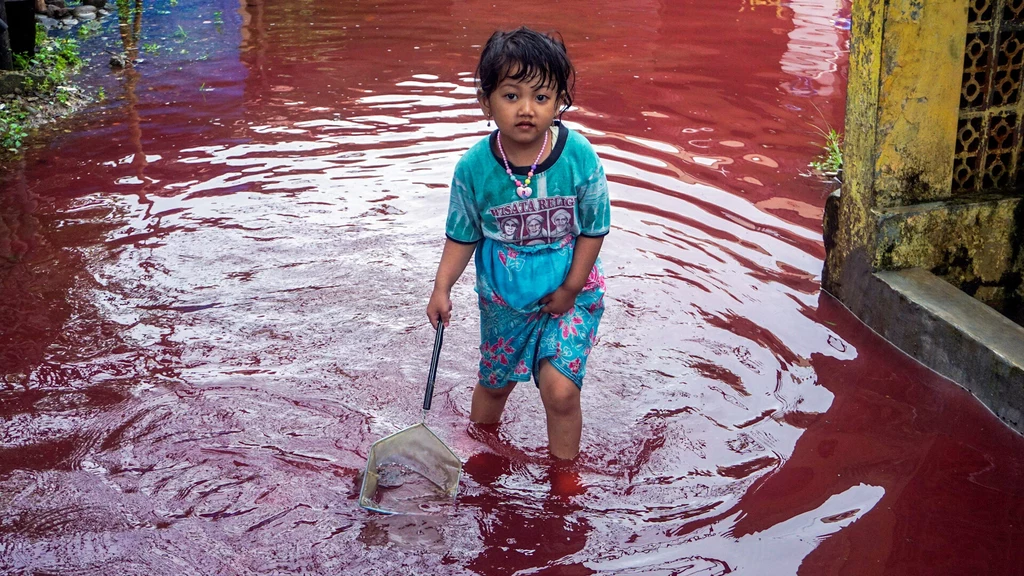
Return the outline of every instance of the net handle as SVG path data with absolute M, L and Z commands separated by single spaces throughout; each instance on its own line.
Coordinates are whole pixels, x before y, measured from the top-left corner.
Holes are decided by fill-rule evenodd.
M 430 410 L 433 394 L 438 361 L 443 339 L 444 325 L 443 321 L 438 318 L 437 328 L 433 348 L 432 356 L 424 395 L 423 408 L 424 413 Z

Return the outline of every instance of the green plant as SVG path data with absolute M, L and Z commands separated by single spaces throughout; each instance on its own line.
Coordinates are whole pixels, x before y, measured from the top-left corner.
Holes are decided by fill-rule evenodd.
M 171 7 L 176 7 L 178 4 L 178 0 L 170 0 L 170 3 L 169 3 Z
M 823 152 L 807 165 L 812 168 L 829 176 L 839 175 L 843 168 L 843 135 L 836 130 L 826 121 L 823 113 L 812 101 L 811 104 L 821 118 L 825 128 L 813 123 L 809 124 L 826 139 L 823 147 Z
M 100 21 L 94 20 L 93 21 L 87 22 L 79 26 L 76 33 L 79 38 L 87 38 L 99 33 L 101 29 Z
M 176 33 L 175 31 L 175 36 L 176 36 L 184 40 L 188 38 L 188 35 L 181 25 L 179 24 Z
M 223 22 L 222 11 L 215 11 L 213 14 L 213 22 L 216 24 L 223 24 Z
M 19 106 L 6 103 L 0 103 L 0 147 L 11 151 L 15 151 L 20 148 L 27 133 L 24 127 L 27 116 L 27 112 Z
M 106 99 L 106 94 L 104 88 L 100 87 L 97 92 L 96 96 L 97 100 L 101 101 Z
M 833 128 L 829 127 L 827 132 L 819 127 L 814 126 L 825 138 L 825 142 L 823 146 L 823 152 L 812 161 L 809 166 L 814 169 L 829 175 L 837 174 L 843 169 L 843 157 L 842 152 L 843 140 L 843 136 Z
M 77 42 L 70 38 L 51 38 L 37 49 L 36 57 L 29 63 L 28 69 L 39 71 L 43 76 L 43 80 L 39 87 L 41 91 L 49 92 L 54 90 L 59 86 L 66 84 L 71 73 L 81 65 L 82 61 L 79 55 Z
M 46 27 L 42 24 L 36 21 L 35 36 L 35 45 L 37 46 L 41 45 L 45 43 L 48 37 L 48 33 Z
M 77 90 L 71 83 L 71 75 L 82 63 L 77 42 L 70 38 L 49 38 L 44 32 L 40 39 L 37 26 L 37 44 L 35 57 L 28 59 L 19 55 L 15 57 L 15 63 L 18 69 L 26 72 L 26 77 L 22 85 L 24 89 L 38 96 L 50 97 L 55 101 L 65 104 L 69 103 Z M 20 148 L 26 135 L 26 121 L 29 117 L 29 110 L 18 102 L 0 102 L 0 148 L 15 151 Z
M 160 51 L 161 47 L 159 44 L 153 43 L 147 43 L 142 46 L 144 52 L 152 54 L 156 54 Z

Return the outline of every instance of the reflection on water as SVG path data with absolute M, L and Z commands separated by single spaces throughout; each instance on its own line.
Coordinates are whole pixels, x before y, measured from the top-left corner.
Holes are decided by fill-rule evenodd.
M 357 506 L 361 475 L 371 443 L 417 420 L 433 334 L 422 314 L 441 247 L 449 178 L 459 156 L 488 131 L 475 103 L 471 73 L 480 44 L 494 28 L 511 24 L 490 2 L 352 3 L 182 0 L 145 13 L 133 38 L 156 38 L 174 48 L 151 56 L 107 90 L 114 98 L 2 171 L 0 338 L 0 572 L 199 574 L 366 573 L 503 574 L 648 574 L 1013 573 L 1022 557 L 1003 544 L 1021 536 L 1023 443 L 959 389 L 917 366 L 872 335 L 820 290 L 822 185 L 804 167 L 818 151 L 813 122 L 842 122 L 848 6 L 832 0 L 768 3 L 659 2 L 518 6 L 515 18 L 563 33 L 579 70 L 578 105 L 565 119 L 594 143 L 611 179 L 614 230 L 603 248 L 610 302 L 584 393 L 583 455 L 572 470 L 556 468 L 546 457 L 543 409 L 532 386 L 518 389 L 499 428 L 469 427 L 467 413 L 476 370 L 478 327 L 471 278 L 460 281 L 431 417 L 432 428 L 467 462 L 456 506 L 425 515 L 385 517 Z

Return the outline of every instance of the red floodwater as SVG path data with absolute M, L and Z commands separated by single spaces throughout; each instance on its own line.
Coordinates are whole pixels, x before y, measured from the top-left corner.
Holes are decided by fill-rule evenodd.
M 137 68 L 110 77 L 105 56 L 96 56 L 85 74 L 104 83 L 108 99 L 35 139 L 23 156 L 0 169 L 0 367 L 0 572 L 15 574 L 353 574 L 876 575 L 1024 574 L 1024 442 L 957 386 L 924 369 L 875 336 L 818 287 L 823 255 L 819 222 L 828 186 L 805 170 L 823 139 L 816 129 L 843 124 L 849 6 L 839 0 L 682 0 L 674 2 L 385 2 L 161 0 L 119 30 L 114 14 L 87 47 L 118 50 L 123 37 L 141 47 Z M 565 120 L 595 143 L 612 181 L 613 229 L 603 251 L 610 300 L 583 394 L 585 425 L 577 491 L 547 459 L 541 402 L 533 386 L 520 386 L 497 430 L 471 427 L 467 415 L 476 370 L 478 329 L 471 274 L 458 284 L 429 424 L 467 462 L 456 506 L 423 516 L 381 516 L 356 505 L 360 476 L 371 442 L 417 421 L 433 336 L 423 312 L 443 238 L 448 183 L 457 157 L 488 131 L 474 100 L 471 75 L 480 47 L 493 29 L 522 23 L 562 32 L 579 71 L 577 104 Z

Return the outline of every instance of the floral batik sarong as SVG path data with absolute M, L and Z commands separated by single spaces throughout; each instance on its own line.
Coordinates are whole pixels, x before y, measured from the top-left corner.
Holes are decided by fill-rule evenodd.
M 596 340 L 597 331 L 604 308 L 605 281 L 599 262 L 594 266 L 584 288 L 577 297 L 574 308 L 558 316 L 541 312 L 540 298 L 555 291 L 563 282 L 571 263 L 574 239 L 570 236 L 560 243 L 538 247 L 511 245 L 484 239 L 476 253 L 477 285 L 481 315 L 481 354 L 479 380 L 481 385 L 492 388 L 504 387 L 511 381 L 519 382 L 537 378 L 542 360 L 546 360 L 581 389 L 590 351 Z

